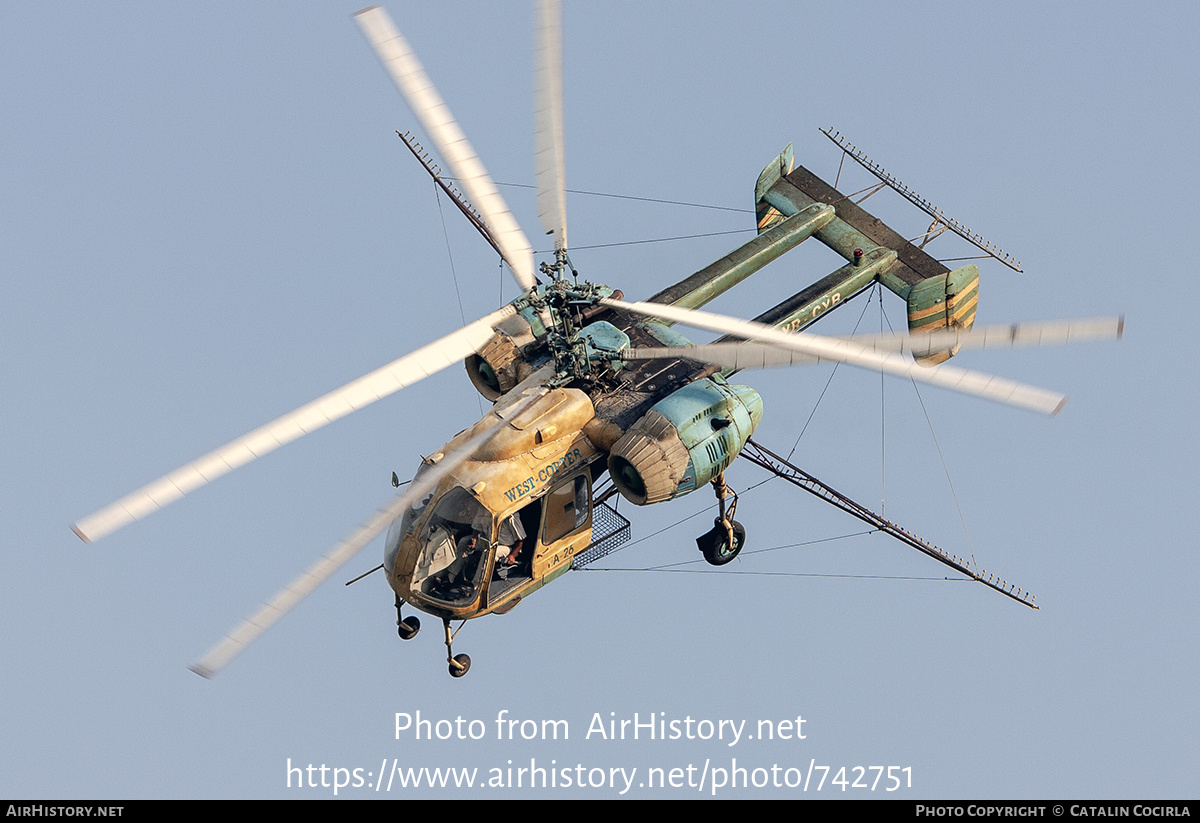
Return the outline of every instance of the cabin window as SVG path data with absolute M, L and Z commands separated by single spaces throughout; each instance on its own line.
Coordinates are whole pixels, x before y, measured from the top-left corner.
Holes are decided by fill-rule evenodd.
M 550 491 L 545 498 L 545 517 L 542 544 L 551 544 L 577 531 L 588 523 L 590 518 L 590 484 L 588 476 L 585 472 L 576 476 L 570 481 Z

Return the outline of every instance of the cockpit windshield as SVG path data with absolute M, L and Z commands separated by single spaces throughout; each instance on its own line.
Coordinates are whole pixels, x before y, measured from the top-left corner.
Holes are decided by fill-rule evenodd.
M 391 523 L 385 538 L 384 568 L 388 574 L 392 574 L 403 538 L 411 533 L 432 497 L 431 492 L 405 510 L 403 514 Z M 420 478 L 431 466 L 426 463 L 422 462 L 412 480 Z
M 412 585 L 429 597 L 449 603 L 468 603 L 475 599 L 482 582 L 489 548 L 493 517 L 471 494 L 461 487 L 454 487 L 437 501 L 436 507 L 419 534 L 421 550 L 413 575 Z

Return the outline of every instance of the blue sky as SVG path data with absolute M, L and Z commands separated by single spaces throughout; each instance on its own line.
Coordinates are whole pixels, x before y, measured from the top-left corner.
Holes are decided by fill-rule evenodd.
M 380 764 L 491 769 L 525 764 L 637 769 L 633 796 L 695 797 L 698 789 L 638 787 L 650 768 L 847 766 L 911 766 L 911 797 L 1174 797 L 1194 795 L 1197 739 L 1193 509 L 1196 280 L 1187 264 L 1197 179 L 1193 156 L 1196 12 L 1191 5 L 925 4 L 569 4 L 563 13 L 568 187 L 749 209 L 756 174 L 790 140 L 800 162 L 833 181 L 839 153 L 816 129 L 834 126 L 924 196 L 1025 262 L 1023 275 L 983 262 L 979 323 L 1126 313 L 1126 340 L 1071 349 L 969 353 L 958 364 L 1065 391 L 1072 399 L 1054 420 L 931 389 L 921 391 L 964 516 L 967 538 L 921 406 L 909 385 L 842 368 L 818 406 L 828 369 L 742 375 L 765 397 L 760 442 L 787 451 L 817 406 L 795 455 L 800 466 L 926 537 L 1035 592 L 1042 611 L 1029 611 L 977 585 L 942 581 L 941 567 L 878 535 L 751 555 L 750 551 L 850 534 L 858 523 L 775 481 L 742 497 L 748 554 L 719 573 L 573 572 L 506 615 L 469 623 L 455 644 L 475 661 L 466 679 L 449 679 L 437 626 L 401 645 L 384 580 L 338 584 L 379 562 L 372 546 L 212 683 L 185 669 L 214 640 L 388 499 L 392 470 L 403 476 L 482 411 L 465 375 L 453 369 L 262 460 L 92 547 L 70 534 L 71 522 L 173 467 L 461 325 L 517 294 L 490 250 L 443 201 L 393 133 L 416 124 L 350 18 L 357 5 L 66 5 L 0 5 L 0 94 L 3 419 L 0 526 L 0 795 L 44 797 L 323 797 L 332 790 L 288 788 L 287 762 L 378 771 Z M 497 181 L 532 183 L 532 11 L 524 4 L 394 4 L 388 5 Z M 580 274 L 641 299 L 721 256 L 750 234 L 584 250 L 583 246 L 750 228 L 751 214 L 568 195 L 570 236 Z M 664 719 L 805 720 L 805 740 L 611 741 L 585 736 L 592 719 L 663 713 Z M 701 494 L 630 515 L 637 540 L 608 565 L 627 568 L 691 561 L 708 514 L 659 532 L 710 504 Z M 813 240 L 712 305 L 750 317 L 841 264 Z M 395 739 L 395 716 L 420 710 L 423 719 L 481 719 L 490 732 L 480 741 Z M 835 332 L 903 323 L 903 304 L 889 293 L 882 306 L 855 301 L 817 327 Z M 569 721 L 569 741 L 495 740 L 498 713 L 511 718 Z M 924 216 L 883 194 L 867 203 L 905 234 L 920 234 Z M 616 796 L 609 789 L 475 789 L 470 797 Z M 533 193 L 504 188 L 516 217 L 540 249 Z M 721 790 L 718 796 L 804 796 L 770 786 Z M 755 467 L 735 465 L 729 481 L 742 490 L 764 479 Z M 946 258 L 972 252 L 946 236 L 930 248 Z M 868 185 L 864 172 L 846 169 L 843 191 Z

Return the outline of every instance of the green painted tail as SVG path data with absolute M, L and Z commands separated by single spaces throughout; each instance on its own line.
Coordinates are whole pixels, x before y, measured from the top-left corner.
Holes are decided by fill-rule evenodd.
M 767 192 L 783 177 L 791 173 L 794 168 L 793 144 L 789 143 L 780 155 L 768 164 L 759 176 L 755 186 L 755 197 L 757 230 L 760 234 L 782 221 L 787 217 L 764 199 Z
M 973 327 L 979 295 L 979 274 L 976 265 L 970 264 L 941 275 L 936 275 L 923 280 L 911 287 L 906 297 L 909 331 L 914 334 L 952 328 L 969 329 Z M 928 365 L 932 365 L 943 362 L 957 352 L 956 348 L 919 358 L 918 362 Z
M 975 265 L 966 265 L 952 271 L 802 166 L 795 168 L 792 143 L 763 169 L 755 184 L 756 227 L 760 234 L 814 204 L 834 206 L 837 218 L 815 232 L 814 236 L 857 266 L 859 259 L 869 260 L 888 250 L 894 253 L 893 260 L 880 262 L 873 278 L 906 301 L 909 330 L 913 334 L 953 328 L 969 329 L 973 326 L 978 299 L 979 273 Z M 944 362 L 957 352 L 955 348 L 918 358 L 918 362 L 928 365 Z M 855 291 L 869 285 L 869 280 L 856 286 Z

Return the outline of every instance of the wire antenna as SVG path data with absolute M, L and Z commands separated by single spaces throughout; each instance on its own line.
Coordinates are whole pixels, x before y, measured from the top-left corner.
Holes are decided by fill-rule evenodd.
M 396 131 L 397 135 L 430 175 L 434 181 L 447 195 L 468 220 L 502 258 L 503 253 L 491 233 L 489 228 L 483 218 L 459 190 L 441 174 L 441 169 L 434 161 L 432 157 L 409 131 L 402 133 Z
M 875 162 L 838 132 L 823 128 L 819 130 L 844 152 L 888 186 L 932 217 L 934 221 L 926 235 L 936 236 L 946 229 L 950 230 L 1011 269 L 1022 273 L 1020 261 L 1013 258 L 978 234 L 972 232 L 959 222 L 946 217 L 943 210 L 921 197 Z M 939 225 L 945 228 L 937 231 Z

